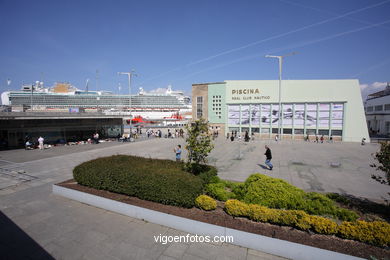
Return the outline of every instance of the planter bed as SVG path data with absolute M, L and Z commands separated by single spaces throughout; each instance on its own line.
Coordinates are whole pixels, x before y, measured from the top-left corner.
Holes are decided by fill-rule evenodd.
M 140 207 L 165 213 L 185 218 L 215 225 L 228 228 L 265 236 L 310 246 L 363 258 L 370 258 L 372 255 L 378 259 L 389 258 L 390 254 L 390 250 L 373 246 L 360 242 L 338 238 L 334 236 L 321 235 L 302 231 L 289 227 L 256 222 L 243 218 L 235 218 L 225 213 L 220 204 L 215 211 L 204 211 L 197 208 L 192 208 L 188 209 L 142 200 L 137 198 L 102 190 L 98 190 L 80 185 L 72 179 L 67 181 L 57 184 L 59 186 L 87 193 L 105 198 Z

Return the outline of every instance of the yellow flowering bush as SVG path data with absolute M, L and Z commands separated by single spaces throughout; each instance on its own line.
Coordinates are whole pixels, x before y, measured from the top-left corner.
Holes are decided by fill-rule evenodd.
M 323 217 L 317 216 L 310 216 L 309 219 L 310 224 L 312 229 L 316 232 L 322 234 L 328 234 L 326 235 L 336 234 L 338 230 L 338 224 L 333 221 L 329 219 Z
M 248 217 L 252 220 L 259 222 L 270 222 L 272 218 L 273 219 L 277 218 L 278 217 L 274 215 L 274 210 L 266 207 L 255 204 L 250 204 L 249 207 L 249 215 Z
M 390 224 L 382 221 L 377 221 L 369 222 L 363 221 L 349 222 L 345 221 L 339 226 L 338 231 L 338 235 L 343 238 L 352 239 L 364 242 L 375 245 L 386 246 L 390 245 Z
M 250 211 L 248 217 L 252 220 L 260 222 L 268 222 L 276 224 L 285 225 L 296 227 L 303 230 L 307 230 L 311 228 L 309 221 L 309 215 L 303 211 L 299 210 L 286 210 L 272 209 L 262 206 L 254 204 L 250 204 L 249 207 Z
M 226 201 L 225 206 L 225 210 L 229 215 L 239 217 L 239 216 L 243 216 L 247 217 L 249 215 L 250 209 L 249 211 L 249 207 L 247 204 L 234 199 Z
M 273 209 L 255 204 L 248 204 L 235 200 L 228 200 L 225 204 L 225 209 L 227 213 L 233 216 L 242 216 L 258 222 L 266 222 L 275 224 L 291 226 L 303 230 L 312 230 L 320 234 L 332 235 L 336 235 L 343 238 L 351 239 L 379 246 L 386 246 L 390 245 L 390 224 L 382 221 L 376 221 L 372 222 L 360 221 L 351 222 L 345 221 L 340 225 L 330 219 L 320 216 L 310 215 L 301 210 L 291 210 Z
M 212 198 L 206 195 L 199 195 L 195 200 L 195 202 L 196 206 L 204 210 L 208 210 L 207 211 L 216 209 L 217 205 L 217 201 Z

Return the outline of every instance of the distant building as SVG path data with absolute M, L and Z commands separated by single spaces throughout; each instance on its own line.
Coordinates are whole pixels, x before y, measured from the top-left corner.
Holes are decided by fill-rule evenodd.
M 350 142 L 359 142 L 364 138 L 369 141 L 368 129 L 365 121 L 364 110 L 358 80 L 282 80 L 281 113 L 281 131 L 283 139 L 302 139 L 308 135 L 313 139 L 315 135 L 328 137 L 332 136 L 334 140 L 340 140 Z M 192 119 L 204 118 L 209 121 L 212 131 L 217 131 L 221 134 L 234 131 L 241 133 L 247 132 L 254 135 L 258 138 L 274 138 L 278 134 L 279 122 L 279 85 L 277 80 L 250 80 L 232 81 L 224 81 L 224 82 L 192 84 Z
M 390 83 L 388 83 L 385 89 L 381 91 L 370 94 L 367 98 L 365 104 L 365 108 L 367 124 L 369 130 L 371 135 L 379 135 L 386 136 L 390 137 Z

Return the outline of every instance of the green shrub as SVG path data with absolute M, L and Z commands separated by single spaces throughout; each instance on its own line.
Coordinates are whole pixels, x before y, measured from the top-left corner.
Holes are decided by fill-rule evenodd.
M 309 214 L 318 215 L 327 215 L 344 220 L 356 220 L 358 216 L 355 212 L 337 207 L 331 199 L 324 195 L 313 192 L 306 193 L 306 192 L 280 179 L 274 178 L 261 174 L 253 174 L 246 180 L 244 184 L 238 184 L 233 188 L 233 192 L 236 196 L 236 198 L 249 204 L 257 204 L 271 208 L 298 210 L 303 210 Z
M 207 211 L 216 209 L 217 205 L 217 202 L 212 198 L 206 195 L 201 195 L 197 197 L 195 201 L 196 206 L 204 210 L 208 210 Z
M 227 186 L 225 182 L 220 182 L 218 183 L 211 183 L 207 184 L 205 189 L 206 193 L 216 199 L 221 201 L 225 201 L 229 199 L 233 199 L 235 198 L 235 194 L 232 192 L 227 190 L 228 187 Z
M 215 167 L 207 165 L 200 165 L 200 171 L 202 171 L 198 174 L 199 178 L 201 178 L 205 184 L 208 183 L 213 182 L 217 182 L 219 179 L 217 175 L 217 170 Z
M 83 163 L 74 168 L 73 173 L 74 178 L 79 184 L 98 189 L 106 190 L 137 197 L 141 199 L 158 202 L 160 203 L 185 207 L 193 207 L 195 204 L 195 198 L 201 194 L 204 186 L 204 182 L 206 178 L 202 178 L 183 171 L 182 164 L 168 160 L 160 160 L 121 155 L 101 158 Z M 209 172 L 204 174 L 204 176 L 210 176 L 215 173 L 209 167 Z
M 345 205 L 346 205 L 350 204 L 350 200 L 344 196 L 337 193 L 327 193 L 326 196 L 334 201 L 341 203 Z
M 341 208 L 337 208 L 335 212 L 335 215 L 338 219 L 348 221 L 356 221 L 359 217 L 359 215 L 355 212 L 347 209 Z
M 208 183 L 217 183 L 221 182 L 221 180 L 216 174 L 215 176 L 211 176 L 208 181 Z
M 242 192 L 243 197 L 239 199 L 247 203 L 254 204 L 259 204 L 267 207 L 274 208 L 280 208 L 291 209 L 296 208 L 299 201 L 301 201 L 305 192 L 289 184 L 283 180 L 269 177 L 265 175 L 259 174 L 253 174 L 245 181 L 244 186 Z

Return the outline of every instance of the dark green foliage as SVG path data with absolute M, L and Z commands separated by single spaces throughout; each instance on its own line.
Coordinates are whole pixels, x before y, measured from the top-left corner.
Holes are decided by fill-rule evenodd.
M 74 179 L 80 184 L 98 189 L 111 191 L 137 197 L 141 199 L 158 202 L 164 204 L 186 207 L 193 207 L 195 204 L 195 199 L 202 193 L 205 182 L 216 172 L 215 168 L 210 167 L 208 172 L 195 176 L 183 170 L 182 164 L 168 160 L 161 160 L 130 156 L 120 155 L 102 158 L 86 162 L 77 166 L 73 171 Z
M 308 193 L 292 185 L 281 179 L 273 178 L 260 174 L 252 174 L 241 187 L 240 185 L 233 189 L 237 199 L 238 199 L 249 204 L 257 204 L 271 208 L 295 210 L 303 210 L 309 214 L 318 215 L 328 215 L 343 220 L 355 220 L 359 217 L 355 212 L 345 209 L 337 207 L 331 199 L 322 194 L 311 192 Z
M 201 171 L 198 175 L 198 177 L 202 179 L 205 184 L 212 182 L 214 182 L 216 179 L 217 178 L 219 179 L 217 175 L 217 170 L 215 167 L 206 165 L 202 165 L 202 167 Z
M 231 192 L 226 190 L 226 186 L 224 183 L 220 182 L 221 183 L 211 183 L 206 185 L 206 193 L 212 197 L 218 200 L 222 201 L 226 201 L 229 199 L 234 199 L 235 197 L 234 193 Z
M 343 206 L 353 209 L 363 214 L 362 218 L 367 221 L 380 220 L 387 220 L 387 222 L 390 222 L 390 205 L 388 204 L 378 203 L 365 199 L 346 194 L 329 193 L 325 195 Z
M 379 165 L 375 164 L 375 163 L 370 165 L 370 166 L 375 168 L 378 170 L 383 172 L 385 176 L 376 175 L 372 175 L 371 177 L 380 183 L 390 185 L 390 142 L 383 142 L 382 141 L 380 150 L 376 153 L 375 152 L 374 158 L 378 161 Z
M 351 203 L 349 199 L 344 196 L 341 195 L 337 193 L 330 193 L 326 194 L 326 196 L 334 201 L 335 201 L 344 205 L 349 205 Z
M 210 182 L 210 183 L 206 185 L 206 189 L 205 190 L 207 194 L 216 199 L 221 201 L 225 201 L 229 199 L 235 199 L 236 195 L 234 191 L 239 187 L 242 185 L 239 183 L 229 181 L 221 180 L 218 178 L 220 180 L 214 182 Z

